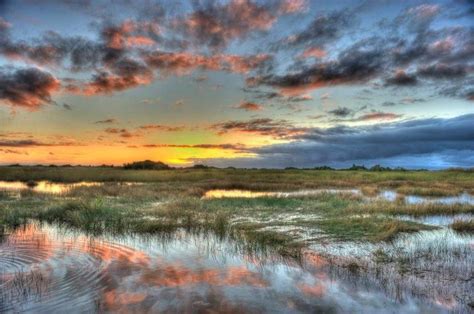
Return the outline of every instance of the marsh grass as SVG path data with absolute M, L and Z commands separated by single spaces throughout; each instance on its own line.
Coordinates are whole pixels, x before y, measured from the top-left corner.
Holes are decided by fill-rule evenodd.
M 374 200 L 380 191 L 388 188 L 408 194 L 420 194 L 428 196 L 444 196 L 465 191 L 474 191 L 474 172 L 456 171 L 424 172 L 396 172 L 281 170 L 184 169 L 180 170 L 146 171 L 125 170 L 114 168 L 55 168 L 33 167 L 29 168 L 11 167 L 0 169 L 0 179 L 17 180 L 49 180 L 62 182 L 99 181 L 105 184 L 91 187 L 76 187 L 61 195 L 40 194 L 31 191 L 22 193 L 19 199 L 0 192 L 0 226 L 11 229 L 36 220 L 53 224 L 92 235 L 111 234 L 115 236 L 138 234 L 165 240 L 186 231 L 234 240 L 235 248 L 250 255 L 263 252 L 276 253 L 294 259 L 300 259 L 304 250 L 318 241 L 339 245 L 381 247 L 374 252 L 370 251 L 364 256 L 351 256 L 352 260 L 342 259 L 344 268 L 355 275 L 370 269 L 363 261 L 365 257 L 373 262 L 381 278 L 390 283 L 396 275 L 402 283 L 408 278 L 418 281 L 430 271 L 436 276 L 468 274 L 473 251 L 455 236 L 465 239 L 470 234 L 462 234 L 446 228 L 440 229 L 414 222 L 398 220 L 395 215 L 423 216 L 428 215 L 452 215 L 460 213 L 474 214 L 474 205 L 449 205 L 430 203 L 411 205 L 405 203 L 403 194 L 396 202 Z M 362 194 L 330 193 L 293 197 L 279 197 L 200 199 L 209 189 L 240 189 L 256 191 L 287 191 L 328 188 L 360 188 Z M 451 228 L 463 233 L 472 232 L 472 220 L 452 223 Z M 120 181 L 145 183 L 136 185 L 125 184 Z
M 367 191 L 375 186 L 379 188 L 399 188 L 407 193 L 409 188 L 420 188 L 419 192 L 428 195 L 444 195 L 457 193 L 461 190 L 474 190 L 473 172 L 467 171 L 387 171 L 373 172 L 369 171 L 299 170 L 249 169 L 190 169 L 158 170 L 125 170 L 121 168 L 101 167 L 0 167 L 0 180 L 29 182 L 34 181 L 47 180 L 55 182 L 76 182 L 85 181 L 108 182 L 145 182 L 178 183 L 189 190 L 189 195 L 198 196 L 210 189 L 246 189 L 260 191 L 282 191 L 336 187 L 368 186 Z
M 370 186 L 362 186 L 361 189 L 362 194 L 366 196 L 373 197 L 377 196 L 379 194 L 380 190 L 377 186 L 372 186 L 368 185 Z
M 462 204 L 450 204 L 430 203 L 410 204 L 406 204 L 402 201 L 388 202 L 390 201 L 374 201 L 376 202 L 367 203 L 356 206 L 353 205 L 346 207 L 346 211 L 351 213 L 368 214 L 406 215 L 416 216 L 437 215 L 452 215 L 462 213 L 474 213 L 474 205 Z
M 320 220 L 318 223 L 319 227 L 326 233 L 340 240 L 367 240 L 375 242 L 382 241 L 388 241 L 392 240 L 400 233 L 411 233 L 426 230 L 435 229 L 435 227 L 425 225 L 413 222 L 403 221 L 389 218 L 367 217 L 360 217 L 349 218 L 346 217 L 342 218 L 332 218 Z
M 233 236 L 255 246 L 270 245 L 282 251 L 299 248 L 302 242 L 285 231 L 274 231 L 271 227 L 291 227 L 321 231 L 328 236 L 345 241 L 355 240 L 390 241 L 400 233 L 414 232 L 431 228 L 423 225 L 390 218 L 395 215 L 409 215 L 413 216 L 445 214 L 474 213 L 474 205 L 444 205 L 432 203 L 428 204 L 408 205 L 401 199 L 394 202 L 382 201 L 368 202 L 365 196 L 376 196 L 382 188 L 390 187 L 411 194 L 440 195 L 442 190 L 447 194 L 474 188 L 473 179 L 474 173 L 450 171 L 431 172 L 419 171 L 396 172 L 285 170 L 204 169 L 185 169 L 154 171 L 142 170 L 125 170 L 118 168 L 67 167 L 61 168 L 33 167 L 7 167 L 1 169 L 0 179 L 15 180 L 49 180 L 61 182 L 95 181 L 104 183 L 97 186 L 86 186 L 76 187 L 61 195 L 40 194 L 32 191 L 21 192 L 20 200 L 6 199 L 0 193 L 0 221 L 7 227 L 15 227 L 31 219 L 54 223 L 96 234 L 105 233 L 145 233 L 149 234 L 170 233 L 182 228 L 189 231 L 197 230 L 215 233 L 220 236 Z M 211 189 L 242 189 L 256 191 L 290 191 L 307 189 L 349 188 L 360 187 L 362 194 L 330 193 L 293 197 L 273 197 L 201 199 L 205 192 Z M 130 184 L 121 181 L 136 182 L 141 184 Z
M 438 197 L 455 196 L 461 194 L 463 191 L 463 189 L 457 186 L 454 186 L 450 184 L 439 184 L 432 186 L 408 186 L 404 185 L 397 188 L 397 193 L 404 195 L 414 195 L 432 197 Z
M 462 233 L 469 233 L 474 234 L 474 219 L 470 219 L 472 220 L 460 220 L 454 221 L 451 225 L 450 223 L 450 228 L 451 228 L 457 232 Z

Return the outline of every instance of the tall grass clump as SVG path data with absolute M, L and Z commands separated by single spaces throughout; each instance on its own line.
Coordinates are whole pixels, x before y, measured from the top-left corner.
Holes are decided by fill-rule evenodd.
M 46 221 L 52 223 L 56 223 L 78 228 L 93 233 L 98 233 L 109 232 L 114 233 L 127 231 L 131 221 L 137 218 L 136 213 L 132 210 L 121 208 L 114 208 L 105 204 L 103 200 L 99 198 L 94 200 L 84 201 L 70 201 L 49 208 L 38 213 L 37 218 L 41 221 Z
M 472 220 L 457 220 L 450 224 L 450 227 L 457 232 L 462 233 L 469 233 L 474 234 L 474 219 L 470 219 Z
M 389 241 L 394 239 L 399 233 L 408 233 L 417 232 L 423 230 L 428 230 L 436 228 L 413 222 L 397 220 L 396 219 L 373 217 L 344 217 L 342 218 L 334 218 L 324 219 L 317 222 L 322 231 L 337 239 L 344 240 L 366 240 L 375 242 L 382 241 Z

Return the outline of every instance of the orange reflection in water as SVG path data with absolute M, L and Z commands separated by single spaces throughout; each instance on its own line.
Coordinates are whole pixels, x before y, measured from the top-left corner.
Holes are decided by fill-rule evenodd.
M 320 283 L 313 285 L 304 284 L 298 285 L 298 287 L 304 294 L 315 297 L 321 297 L 325 295 L 326 290 L 325 286 Z
M 210 268 L 208 269 L 192 269 L 183 265 L 173 264 L 145 270 L 140 278 L 140 282 L 149 286 L 171 287 L 182 286 L 186 286 L 200 284 L 205 284 L 217 286 L 234 286 L 245 285 L 257 287 L 266 287 L 267 283 L 257 274 L 242 266 L 236 266 L 223 269 Z
M 88 187 L 102 185 L 98 182 L 89 182 L 67 183 L 55 183 L 47 181 L 38 181 L 34 183 L 36 185 L 29 186 L 25 183 L 16 181 L 17 182 L 0 181 L 0 190 L 13 191 L 17 191 L 30 189 L 35 192 L 41 193 L 56 194 L 62 194 L 67 192 L 74 188 L 79 187 Z
M 233 189 L 235 190 L 214 189 L 216 190 L 211 190 L 206 192 L 203 198 L 207 199 L 212 198 L 222 198 L 226 197 L 231 198 L 254 198 L 259 197 L 272 196 L 277 195 L 277 193 L 271 192 L 259 192 L 244 190 Z

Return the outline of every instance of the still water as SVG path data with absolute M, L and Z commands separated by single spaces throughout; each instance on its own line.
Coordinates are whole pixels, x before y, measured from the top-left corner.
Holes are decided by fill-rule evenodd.
M 167 237 L 150 236 L 92 237 L 76 231 L 66 230 L 54 225 L 32 223 L 15 231 L 4 237 L 0 244 L 0 312 L 61 312 L 67 309 L 68 313 L 85 312 L 210 312 L 265 313 L 420 313 L 435 313 L 448 311 L 443 306 L 406 296 L 402 299 L 385 293 L 373 283 L 346 270 L 337 269 L 320 256 L 306 252 L 301 262 L 285 260 L 275 255 L 262 252 L 249 255 L 238 243 L 208 234 L 192 234 L 182 231 Z
M 66 183 L 57 183 L 46 181 L 39 181 L 35 182 L 30 185 L 26 182 L 14 181 L 0 181 L 0 191 L 12 191 L 31 190 L 35 192 L 41 193 L 54 194 L 62 194 L 67 192 L 74 188 L 79 187 L 91 187 L 100 185 L 102 183 L 96 182 L 88 182 Z
M 224 189 L 214 189 L 206 192 L 203 197 L 204 199 L 221 198 L 247 198 L 270 197 L 296 197 L 318 195 L 326 193 L 344 193 L 357 195 L 362 193 L 357 189 L 325 189 L 303 190 L 287 192 L 266 192 L 235 189 L 228 190 Z
M 225 189 L 214 189 L 206 192 L 203 197 L 204 199 L 225 198 L 247 198 L 270 197 L 292 197 L 315 196 L 327 193 L 334 194 L 347 194 L 359 196 L 362 196 L 362 192 L 358 189 L 335 189 L 323 189 L 303 190 L 287 192 L 268 192 L 234 189 L 227 190 Z M 465 192 L 457 196 L 435 197 L 430 197 L 414 195 L 402 195 L 392 190 L 384 190 L 375 197 L 366 197 L 366 201 L 375 201 L 379 199 L 391 202 L 395 202 L 398 198 L 402 198 L 406 204 L 413 205 L 427 203 L 432 203 L 448 205 L 459 204 L 465 204 L 474 205 L 474 196 Z

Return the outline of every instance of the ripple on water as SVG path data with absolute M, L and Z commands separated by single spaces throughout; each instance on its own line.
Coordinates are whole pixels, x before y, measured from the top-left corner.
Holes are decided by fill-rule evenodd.
M 185 312 L 192 308 L 198 311 L 231 312 L 350 312 L 378 313 L 381 309 L 397 312 L 443 311 L 439 308 L 410 298 L 403 304 L 375 287 L 360 287 L 331 274 L 328 263 L 313 256 L 305 261 L 303 269 L 300 264 L 286 262 L 276 255 L 264 256 L 243 254 L 235 243 L 207 234 L 191 235 L 182 231 L 170 238 L 127 236 L 116 238 L 108 237 L 94 238 L 48 225 L 31 224 L 12 233 L 0 245 L 0 312 L 72 312 L 154 312 L 158 311 Z

